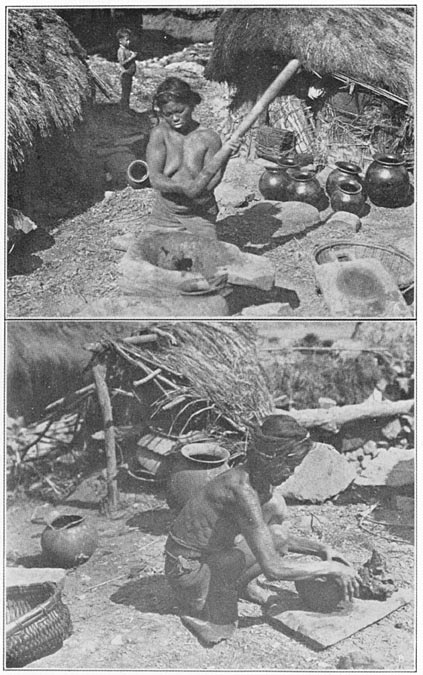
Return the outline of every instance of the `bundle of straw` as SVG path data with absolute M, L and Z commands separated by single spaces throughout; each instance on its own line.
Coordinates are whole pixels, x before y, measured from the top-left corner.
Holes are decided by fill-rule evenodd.
M 161 393 L 154 404 L 155 414 L 178 407 L 178 416 L 193 411 L 184 426 L 184 430 L 189 430 L 189 423 L 196 416 L 207 411 L 216 423 L 220 419 L 228 422 L 236 429 L 243 431 L 249 426 L 260 422 L 273 408 L 271 395 L 264 372 L 257 358 L 255 342 L 256 337 L 253 326 L 245 322 L 221 322 L 191 321 L 187 322 L 162 323 L 149 326 L 148 332 L 157 332 L 158 340 L 152 345 L 136 345 L 121 341 L 108 343 L 108 347 L 112 349 L 132 366 L 137 366 L 145 373 L 159 371 L 155 379 Z

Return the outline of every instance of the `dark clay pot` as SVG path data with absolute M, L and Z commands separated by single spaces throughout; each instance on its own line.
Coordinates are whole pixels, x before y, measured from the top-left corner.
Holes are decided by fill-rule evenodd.
M 304 202 L 316 207 L 318 209 L 324 194 L 319 182 L 313 172 L 305 171 L 292 171 L 289 175 L 290 181 L 286 188 L 286 200 Z
M 346 607 L 349 603 L 344 600 L 341 584 L 333 578 L 327 577 L 325 578 L 320 578 L 297 581 L 295 583 L 296 589 L 304 605 L 310 610 L 320 612 L 331 612 Z
M 339 161 L 335 163 L 337 168 L 332 171 L 329 175 L 326 182 L 326 192 L 330 198 L 334 190 L 338 187 L 340 183 L 346 180 L 352 179 L 359 183 L 363 188 L 364 181 L 360 174 L 361 174 L 361 167 L 355 163 L 343 161 Z
M 287 172 L 291 170 L 298 170 L 298 166 L 294 160 L 290 159 L 280 159 L 277 166 L 267 167 L 266 168 L 259 181 L 259 190 L 265 199 L 280 201 L 286 200 L 286 188 L 290 180 L 289 174 Z
M 398 156 L 388 155 L 376 155 L 366 171 L 365 180 L 365 184 L 369 198 L 374 205 L 391 208 L 403 206 L 407 201 L 410 189 L 410 184 L 408 172 L 405 164 L 405 160 Z
M 210 480 L 229 469 L 228 461 L 230 452 L 214 443 L 197 443 L 184 446 L 181 450 L 181 454 L 175 458 L 167 485 L 166 499 L 170 508 L 179 511 L 192 496 Z
M 359 216 L 362 214 L 364 205 L 366 201 L 360 183 L 354 180 L 343 180 L 333 191 L 331 197 L 331 206 L 334 211 L 344 211 L 353 213 Z
M 98 541 L 98 535 L 96 530 L 93 526 L 86 522 L 82 516 L 76 515 L 64 515 L 57 518 L 50 523 L 43 532 L 41 536 L 41 547 L 44 554 L 51 563 L 65 567 L 73 567 L 87 561 L 95 551 Z

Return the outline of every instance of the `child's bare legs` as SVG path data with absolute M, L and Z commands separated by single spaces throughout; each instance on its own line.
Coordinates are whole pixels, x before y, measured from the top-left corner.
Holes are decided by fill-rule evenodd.
M 129 74 L 123 73 L 121 75 L 121 96 L 120 105 L 123 110 L 129 111 L 130 107 L 130 97 L 132 86 L 132 82 L 133 76 Z

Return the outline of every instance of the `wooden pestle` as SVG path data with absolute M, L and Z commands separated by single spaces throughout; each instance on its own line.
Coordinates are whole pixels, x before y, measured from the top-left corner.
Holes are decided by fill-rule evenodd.
M 292 59 L 279 74 L 258 100 L 251 110 L 232 135 L 229 141 L 238 141 L 252 126 L 259 116 L 276 97 L 280 91 L 299 68 L 300 62 L 296 59 Z M 195 198 L 201 195 L 211 179 L 216 173 L 225 163 L 228 159 L 232 151 L 227 142 L 222 147 L 211 159 L 202 170 L 193 182 L 193 186 L 184 193 L 190 198 Z

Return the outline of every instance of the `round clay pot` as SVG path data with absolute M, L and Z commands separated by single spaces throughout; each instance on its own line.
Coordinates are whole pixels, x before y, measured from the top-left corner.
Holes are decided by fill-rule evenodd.
M 339 185 L 342 182 L 346 180 L 353 179 L 363 187 L 364 181 L 360 174 L 361 174 L 361 167 L 355 163 L 343 161 L 339 161 L 335 163 L 337 168 L 332 171 L 329 175 L 326 182 L 326 192 L 330 198 L 334 191 Z
M 331 195 L 331 206 L 334 211 L 346 211 L 357 215 L 361 215 L 366 200 L 362 190 L 362 186 L 356 181 L 351 179 L 347 180 L 341 181 L 333 191 Z
M 98 535 L 96 529 L 90 524 L 85 521 L 84 517 L 77 515 L 63 515 L 55 519 L 46 527 L 41 536 L 41 547 L 44 554 L 50 563 L 66 567 L 73 567 L 87 561 L 95 551 L 98 541 Z
M 175 510 L 180 510 L 190 498 L 210 480 L 229 469 L 228 460 L 230 456 L 229 451 L 214 443 L 196 443 L 184 446 L 181 450 L 181 454 L 177 456 L 171 469 L 167 485 L 166 498 L 169 507 Z
M 410 185 L 409 176 L 404 159 L 398 156 L 385 154 L 387 155 L 376 155 L 366 171 L 365 180 L 365 184 L 369 198 L 374 205 L 391 208 L 402 206 L 407 202 L 410 190 Z
M 289 175 L 290 180 L 286 188 L 286 200 L 304 202 L 309 204 L 318 208 L 321 202 L 324 193 L 314 173 L 310 171 L 294 170 Z
M 339 582 L 332 577 L 323 577 L 321 578 L 303 580 L 295 582 L 296 589 L 302 601 L 307 608 L 313 611 L 322 612 L 331 612 L 346 606 L 348 602 L 344 600 L 343 591 Z
M 127 181 L 130 186 L 135 189 L 139 189 L 146 186 L 145 184 L 149 176 L 149 172 L 147 163 L 145 161 L 136 159 L 130 163 L 127 169 Z
M 271 166 L 267 167 L 261 176 L 259 182 L 259 189 L 264 198 L 269 200 L 282 201 L 286 201 L 286 187 L 290 180 L 289 175 L 287 172 L 292 169 L 298 169 L 298 166 L 294 160 L 290 159 L 281 159 L 276 166 Z

